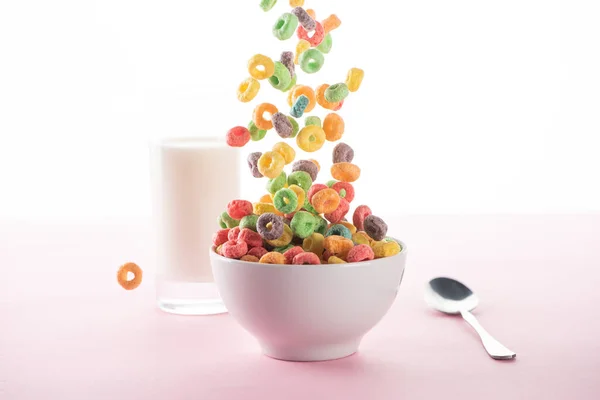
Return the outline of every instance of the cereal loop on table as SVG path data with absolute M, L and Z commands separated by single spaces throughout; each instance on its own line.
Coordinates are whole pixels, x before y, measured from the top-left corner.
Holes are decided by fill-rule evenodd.
M 283 221 L 281 217 L 272 213 L 266 213 L 259 216 L 257 223 L 257 230 L 261 237 L 267 240 L 271 240 L 280 238 L 284 232 L 284 226 Z
M 309 174 L 313 182 L 316 180 L 318 173 L 318 169 L 315 164 L 308 160 L 299 160 L 295 162 L 294 162 L 292 166 L 292 172 L 303 171 Z
M 302 188 L 303 190 L 308 191 L 312 184 L 312 180 L 309 174 L 303 171 L 297 171 L 292 173 L 288 177 L 288 185 L 296 185 Z
M 338 143 L 333 150 L 333 163 L 352 162 L 354 158 L 354 150 L 350 146 L 345 143 Z
M 258 168 L 261 174 L 271 179 L 275 178 L 281 174 L 285 165 L 285 160 L 281 154 L 273 151 L 269 151 L 262 154 L 258 161 Z
M 281 62 L 278 61 L 274 63 L 274 72 L 272 76 L 268 78 L 269 82 L 274 88 L 279 90 L 284 91 L 288 90 L 292 81 L 292 77 L 288 68 Z
M 332 187 L 340 196 L 350 203 L 354 199 L 355 195 L 355 191 L 353 185 L 349 183 L 345 182 L 336 182 Z
M 267 79 L 273 75 L 275 66 L 273 60 L 266 56 L 261 54 L 257 54 L 251 58 L 248 62 L 248 71 L 251 76 L 252 77 L 258 80 L 262 80 Z
M 283 142 L 279 142 L 274 145 L 272 150 L 279 153 L 284 157 L 285 163 L 286 165 L 291 163 L 294 161 L 296 154 L 295 150 L 289 145 L 287 143 Z
M 346 80 L 346 84 L 350 92 L 357 92 L 360 87 L 362 83 L 364 76 L 364 70 L 357 68 L 353 68 L 349 70 Z
M 297 198 L 297 205 L 295 210 L 293 211 L 299 211 L 302 207 L 304 204 L 306 196 L 306 192 L 300 186 L 294 184 L 290 185 L 289 185 L 288 189 L 291 190 L 296 194 Z
M 342 117 L 335 113 L 329 113 L 325 118 L 323 124 L 323 129 L 325 133 L 326 140 L 333 142 L 341 139 L 345 131 L 345 123 Z
M 259 258 L 255 256 L 246 254 L 248 255 L 244 255 L 240 260 L 242 261 L 249 262 L 259 262 Z
M 313 152 L 317 151 L 322 148 L 326 138 L 325 131 L 321 128 L 317 126 L 307 126 L 302 129 L 298 135 L 296 139 L 298 147 L 303 150 L 307 152 Z
M 267 132 L 266 130 L 262 130 L 257 127 L 254 123 L 253 121 L 250 121 L 248 125 L 248 129 L 250 133 L 252 142 L 253 141 L 258 141 L 262 140 L 265 136 Z
M 334 224 L 339 223 L 345 216 L 349 211 L 350 206 L 348 201 L 344 198 L 340 198 L 340 202 L 338 208 L 332 212 L 324 215 L 327 220 Z
M 368 215 L 364 220 L 364 230 L 373 240 L 378 241 L 383 240 L 386 236 L 388 230 L 388 226 L 381 218 L 374 215 Z
M 277 2 L 277 0 L 261 0 L 260 2 L 260 6 L 262 10 L 266 12 L 271 10 L 275 5 Z
M 344 100 L 348 96 L 349 92 L 347 85 L 344 83 L 339 83 L 332 85 L 327 88 L 324 93 L 325 99 L 330 103 L 338 103 Z
M 341 20 L 334 14 L 333 14 L 321 22 L 325 33 L 326 34 L 338 28 L 341 24 Z
M 317 102 L 316 101 L 316 96 L 314 91 L 311 87 L 303 85 L 298 85 L 293 89 L 291 99 L 291 105 L 296 102 L 296 101 L 302 94 L 308 98 L 308 104 L 304 110 L 304 112 L 308 113 L 312 111 L 316 106 Z
M 221 251 L 221 255 L 227 258 L 238 259 L 247 254 L 248 248 L 247 244 L 242 241 L 228 241 L 222 245 Z
M 279 238 L 271 240 L 267 240 L 268 244 L 274 247 L 279 247 L 286 246 L 291 243 L 293 236 L 292 230 L 291 229 L 289 225 L 283 224 L 283 229 L 284 227 L 283 233 Z
M 277 20 L 273 27 L 272 31 L 274 36 L 281 41 L 289 39 L 292 37 L 298 26 L 299 20 L 297 16 L 291 13 L 283 13 Z
M 227 132 L 226 139 L 227 144 L 232 147 L 242 147 L 248 143 L 251 137 L 250 133 L 246 127 L 238 126 L 231 129 Z
M 316 254 L 320 257 L 323 253 L 324 249 L 324 242 L 325 238 L 322 234 L 315 232 L 303 240 L 302 248 L 307 252 L 311 252 Z
M 290 226 L 292 230 L 293 234 L 300 238 L 304 239 L 312 235 L 315 229 L 317 221 L 314 216 L 310 213 L 305 211 L 296 212 L 291 222 Z
M 325 98 L 325 92 L 329 86 L 328 84 L 323 84 L 319 86 L 318 86 L 315 91 L 317 103 L 322 107 L 326 109 L 332 110 L 336 110 L 340 108 L 343 103 L 344 102 L 336 103 L 329 103 Z
M 141 268 L 136 264 L 132 262 L 129 262 L 124 264 L 118 269 L 117 274 L 117 280 L 120 285 L 126 290 L 132 290 L 137 288 L 141 284 L 142 280 L 143 273 Z M 128 278 L 128 273 L 132 273 L 133 277 L 130 281 Z
M 284 256 L 286 260 L 286 264 L 291 264 L 293 260 L 293 259 L 296 255 L 301 253 L 305 251 L 304 250 L 303 248 L 299 246 L 294 246 L 289 249 L 283 253 Z
M 292 10 L 292 14 L 293 14 L 297 17 L 300 24 L 307 32 L 315 31 L 316 27 L 316 21 L 301 7 L 297 7 Z
M 369 245 L 362 244 L 353 247 L 348 253 L 347 257 L 347 261 L 351 263 L 372 260 L 376 257 L 373 250 Z
M 290 189 L 285 188 L 277 191 L 273 199 L 274 205 L 281 213 L 287 214 L 296 211 L 298 204 L 298 198 L 295 192 Z
M 246 200 L 233 200 L 228 203 L 227 208 L 227 212 L 232 218 L 241 220 L 245 216 L 252 214 L 252 203 Z
M 299 59 L 299 63 L 300 67 L 305 73 L 309 74 L 313 74 L 318 72 L 322 68 L 325 61 L 324 55 L 318 50 L 313 48 L 306 51 L 300 54 Z
M 297 255 L 293 258 L 292 264 L 299 265 L 317 265 L 321 264 L 321 262 L 319 258 L 316 254 L 309 252 L 305 252 Z
M 253 117 L 253 121 L 256 126 L 260 129 L 269 130 L 273 128 L 273 121 L 265 119 L 264 113 L 268 113 L 270 118 L 272 118 L 272 115 L 278 112 L 277 108 L 273 104 L 267 103 L 260 103 L 254 110 Z
M 331 174 L 333 178 L 343 182 L 353 182 L 359 179 L 361 171 L 359 167 L 351 163 L 344 162 L 335 164 L 331 167 Z
M 327 214 L 332 212 L 336 210 L 340 204 L 341 200 L 339 194 L 335 190 L 327 188 L 322 190 L 318 192 L 312 196 L 311 203 L 315 209 L 319 214 Z
M 255 98 L 258 93 L 260 89 L 260 83 L 254 78 L 251 77 L 244 80 L 239 86 L 237 92 L 237 96 L 240 101 L 245 103 L 249 102 Z
M 278 135 L 282 138 L 287 138 L 291 137 L 293 132 L 293 128 L 292 124 L 287 116 L 283 113 L 277 112 L 271 116 L 271 121 L 273 124 L 274 128 Z
M 328 54 L 331 51 L 333 39 L 332 41 L 332 35 L 329 33 L 327 33 L 324 38 L 320 45 L 316 48 L 324 54 Z
M 264 255 L 260 258 L 259 262 L 263 264 L 285 264 L 286 260 L 282 253 L 275 252 L 269 252 Z
M 313 48 L 318 46 L 323 40 L 325 35 L 324 26 L 320 23 L 315 21 L 315 26 L 314 30 L 310 36 L 309 33 L 302 25 L 298 26 L 297 35 L 299 39 L 308 41 Z
M 290 112 L 291 116 L 297 118 L 301 118 L 304 113 L 305 110 L 309 104 L 309 100 L 307 96 L 303 95 L 300 95 L 295 101 Z

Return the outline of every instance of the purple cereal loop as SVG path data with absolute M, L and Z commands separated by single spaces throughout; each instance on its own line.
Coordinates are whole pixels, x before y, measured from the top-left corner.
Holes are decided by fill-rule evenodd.
M 284 231 L 284 223 L 282 218 L 272 213 L 266 213 L 261 215 L 260 215 L 257 221 L 257 230 L 261 237 L 267 240 L 274 240 L 278 239 L 283 235 Z M 271 229 L 267 228 L 267 224 L 271 223 Z
M 302 171 L 309 174 L 313 182 L 315 182 L 317 177 L 318 172 L 318 168 L 313 161 L 306 160 L 299 160 L 294 162 L 292 166 L 292 172 Z
M 249 154 L 247 160 L 248 166 L 252 174 L 255 178 L 262 178 L 263 176 L 258 169 L 258 161 L 262 154 L 261 152 L 255 152 Z
M 301 7 L 296 7 L 290 12 L 293 14 L 298 18 L 299 22 L 305 30 L 309 32 L 315 30 L 316 26 L 316 23 L 314 19 Z
M 281 112 L 277 112 L 271 116 L 271 120 L 273 124 L 274 128 L 280 137 L 285 138 L 290 138 L 293 132 L 293 127 L 287 116 Z
M 295 75 L 295 65 L 294 60 L 295 56 L 293 52 L 287 51 L 285 51 L 281 53 L 280 61 L 289 71 L 292 78 L 293 79 Z
M 354 157 L 354 152 L 352 148 L 348 145 L 344 143 L 339 143 L 334 147 L 333 152 L 333 162 L 334 164 L 338 163 L 347 162 L 351 163 Z
M 377 241 L 383 240 L 386 236 L 388 228 L 387 224 L 380 218 L 373 215 L 369 215 L 364 221 L 364 231 L 373 239 Z

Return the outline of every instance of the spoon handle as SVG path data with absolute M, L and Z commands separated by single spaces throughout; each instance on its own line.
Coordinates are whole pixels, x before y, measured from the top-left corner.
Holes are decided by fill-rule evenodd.
M 474 315 L 467 311 L 461 311 L 461 314 L 465 321 L 470 324 L 479 335 L 482 341 L 484 348 L 491 357 L 498 360 L 503 360 L 515 358 L 516 354 L 507 348 L 491 336 L 480 324 Z

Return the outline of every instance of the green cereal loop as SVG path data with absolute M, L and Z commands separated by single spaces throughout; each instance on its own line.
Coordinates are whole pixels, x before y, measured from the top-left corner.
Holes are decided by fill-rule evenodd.
M 312 179 L 310 175 L 306 172 L 302 171 L 296 171 L 288 176 L 288 185 L 295 185 L 300 186 L 306 193 L 312 185 Z
M 260 216 L 252 214 L 246 216 L 241 219 L 239 225 L 240 229 L 244 229 L 245 228 L 250 229 L 256 232 L 257 230 L 257 221 L 259 217 Z
M 292 125 L 293 129 L 292 136 L 291 134 L 290 138 L 295 138 L 297 135 L 299 131 L 299 125 L 295 118 L 288 116 L 288 118 L 290 121 Z
M 294 14 L 288 13 L 283 13 L 278 19 L 274 25 L 272 31 L 274 36 L 280 40 L 285 40 L 289 39 L 293 36 L 295 32 L 299 22 L 298 18 Z
M 273 201 L 275 208 L 279 211 L 285 214 L 289 214 L 295 211 L 297 207 L 298 203 L 298 198 L 295 192 L 290 189 L 284 188 L 277 191 L 274 196 Z
M 298 237 L 303 239 L 309 237 L 314 232 L 317 222 L 316 218 L 308 212 L 303 211 L 299 211 L 294 214 L 290 226 L 294 235 Z
M 328 221 L 323 218 L 319 216 L 315 216 L 315 217 L 318 221 L 318 222 L 314 232 L 319 233 L 324 236 L 327 231 L 328 225 Z
M 320 45 L 319 44 L 316 48 L 324 54 L 328 54 L 330 51 L 332 47 L 332 38 L 331 33 L 328 33 L 324 38 Z
M 292 244 L 288 244 L 288 245 L 280 247 L 274 248 L 273 251 L 275 252 L 282 253 L 282 254 L 286 252 L 288 250 L 296 246 Z
M 322 127 L 322 123 L 320 118 L 317 116 L 310 116 L 305 118 L 305 126 L 309 126 L 313 125 L 315 126 Z
M 328 87 L 325 91 L 324 96 L 327 101 L 333 103 L 337 103 L 343 101 L 347 97 L 349 93 L 349 89 L 345 83 L 338 83 Z
M 274 63 L 275 68 L 274 69 L 274 74 L 268 79 L 270 83 L 274 88 L 282 91 L 290 85 L 292 79 L 289 71 L 285 65 L 278 61 Z
M 319 214 L 310 203 L 308 200 L 307 196 L 305 199 L 305 202 L 303 206 L 304 209 L 313 214 L 316 216 L 319 215 Z
M 260 5 L 261 9 L 266 12 L 269 11 L 274 7 L 277 2 L 277 0 L 261 0 Z
M 327 232 L 324 237 L 328 237 L 333 235 L 342 236 L 346 238 L 351 240 L 352 239 L 352 235 L 349 229 L 343 225 L 339 224 L 338 224 L 331 226 L 331 227 Z
M 233 228 L 239 226 L 240 221 L 232 218 L 229 215 L 226 211 L 221 214 L 220 219 L 225 225 L 225 228 Z
M 339 196 L 343 198 L 345 198 L 347 194 L 346 190 L 345 189 L 341 189 L 339 193 Z
M 269 193 L 274 194 L 285 186 L 287 180 L 286 173 L 282 172 L 279 176 L 273 179 L 270 179 L 267 183 L 266 188 Z
M 286 92 L 287 92 L 290 90 L 296 85 L 297 81 L 297 74 L 294 74 L 294 75 L 291 80 L 289 85 L 284 89 L 281 91 Z
M 223 229 L 227 229 L 227 226 L 223 220 L 221 215 L 219 215 L 217 221 L 218 221 L 218 225 Z
M 312 48 L 302 53 L 299 58 L 299 63 L 302 70 L 308 74 L 312 74 L 318 72 L 322 67 L 325 61 L 324 56 L 320 51 L 315 48 Z
M 266 130 L 260 130 L 252 120 L 248 125 L 248 129 L 250 133 L 252 141 L 258 141 L 262 140 L 265 136 L 267 132 Z
M 337 181 L 335 180 L 331 180 L 327 182 L 326 185 L 327 186 L 331 188 L 336 182 L 337 184 Z

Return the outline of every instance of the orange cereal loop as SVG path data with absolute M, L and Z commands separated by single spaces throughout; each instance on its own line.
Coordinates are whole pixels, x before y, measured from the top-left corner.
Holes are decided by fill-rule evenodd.
M 320 172 L 320 165 L 318 161 L 314 159 L 310 159 L 307 161 L 310 161 L 314 163 L 317 167 L 317 172 Z
M 304 112 L 307 113 L 311 112 L 315 108 L 316 104 L 316 96 L 314 91 L 311 87 L 302 85 L 295 86 L 292 96 L 292 103 L 294 103 L 301 95 L 305 95 L 308 99 L 309 103 Z
M 354 244 L 351 240 L 341 236 L 333 235 L 325 238 L 324 247 L 327 250 L 333 255 L 334 255 L 341 259 L 345 260 L 348 253 L 354 246 Z
M 307 14 L 308 14 L 312 17 L 310 18 L 316 19 L 316 12 L 312 9 L 306 9 Z
M 273 124 L 270 118 L 274 114 L 278 112 L 277 107 L 272 104 L 268 103 L 260 103 L 255 109 L 253 115 L 253 121 L 257 128 L 261 130 L 269 130 L 273 128 Z M 267 120 L 264 115 L 265 113 L 269 113 L 269 119 Z
M 324 33 L 327 34 L 341 25 L 341 20 L 334 14 L 332 14 L 322 22 L 322 25 L 324 29 Z
M 322 107 L 326 109 L 333 110 L 337 109 L 340 105 L 340 103 L 332 103 L 328 102 L 325 98 L 325 92 L 330 85 L 326 84 L 321 84 L 323 85 L 318 86 L 315 91 L 317 103 Z
M 279 142 L 274 145 L 272 151 L 277 152 L 282 155 L 285 161 L 286 166 L 287 165 L 294 161 L 296 154 L 295 150 L 289 145 L 287 143 L 283 142 Z
M 345 123 L 341 116 L 335 113 L 329 113 L 325 118 L 323 122 L 323 129 L 325 132 L 326 140 L 333 142 L 339 140 L 343 136 L 345 129 Z
M 259 258 L 255 256 L 251 255 L 246 255 L 240 258 L 241 261 L 252 262 L 259 262 Z
M 331 213 L 337 209 L 340 204 L 340 197 L 338 193 L 333 189 L 328 188 L 319 191 L 312 196 L 311 200 L 311 204 L 316 211 L 320 214 L 327 214 Z
M 274 151 L 269 151 L 262 154 L 258 161 L 257 166 L 260 173 L 266 177 L 272 179 L 278 178 L 284 168 L 285 164 L 285 160 L 283 156 L 279 153 Z
M 128 262 L 120 267 L 117 273 L 117 279 L 119 284 L 126 290 L 132 290 L 137 288 L 141 283 L 143 274 L 141 269 L 136 263 Z M 130 272 L 134 275 L 132 280 L 128 280 L 128 274 Z
M 274 252 L 269 252 L 264 255 L 260 258 L 259 262 L 265 264 L 286 264 L 286 260 L 283 254 L 282 253 Z
M 273 204 L 273 199 L 271 194 L 265 194 L 259 199 L 259 203 L 264 203 Z
M 261 80 L 269 78 L 274 74 L 275 68 L 274 63 L 271 58 L 261 54 L 257 54 L 251 58 L 248 62 L 248 70 L 251 76 L 257 80 Z
M 354 164 L 345 162 L 334 164 L 331 168 L 331 174 L 333 178 L 339 181 L 352 183 L 357 180 L 360 176 L 361 171 L 359 167 Z

